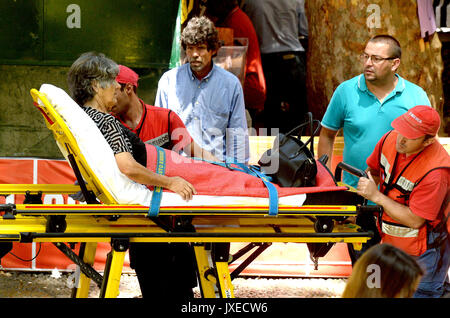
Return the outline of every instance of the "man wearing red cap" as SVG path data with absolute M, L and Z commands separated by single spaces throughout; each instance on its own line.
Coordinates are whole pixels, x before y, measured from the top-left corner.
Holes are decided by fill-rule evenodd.
M 393 130 L 385 134 L 377 144 L 373 152 L 367 160 L 368 170 L 368 178 L 361 177 L 358 183 L 357 192 L 364 197 L 383 207 L 383 212 L 378 217 L 379 229 L 383 243 L 389 243 L 416 257 L 425 268 L 426 272 L 419 285 L 414 297 L 440 297 L 450 290 L 448 274 L 450 263 L 450 242 L 448 217 L 450 213 L 449 197 L 450 181 L 450 156 L 444 148 L 436 139 L 440 124 L 440 117 L 436 110 L 428 106 L 414 106 L 406 113 L 396 118 L 392 123 Z M 380 185 L 379 191 L 376 184 Z
M 113 113 L 122 124 L 133 132 L 144 142 L 178 152 L 182 150 L 188 155 L 194 155 L 208 160 L 217 161 L 219 160 L 208 152 L 202 149 L 194 142 L 182 121 L 176 113 L 168 109 L 147 105 L 136 94 L 139 77 L 137 73 L 125 66 L 119 64 L 119 73 L 115 80 L 122 86 L 117 93 L 117 103 L 112 109 Z M 195 260 L 193 250 L 189 243 L 131 243 L 129 251 L 131 268 L 135 270 L 139 283 L 143 298 L 158 298 L 171 297 L 177 299 L 194 298 L 192 289 L 196 284 Z M 174 291 L 173 285 L 177 285 Z
M 125 66 L 119 64 L 119 73 L 115 80 L 122 86 L 117 94 L 117 104 L 112 108 L 113 114 L 124 126 L 132 131 L 144 142 L 178 152 L 183 151 L 188 155 L 203 158 L 207 160 L 218 161 L 218 159 L 208 152 L 204 150 L 194 142 L 181 119 L 176 113 L 168 109 L 153 106 L 145 104 L 137 95 L 137 90 L 139 77 L 137 73 Z

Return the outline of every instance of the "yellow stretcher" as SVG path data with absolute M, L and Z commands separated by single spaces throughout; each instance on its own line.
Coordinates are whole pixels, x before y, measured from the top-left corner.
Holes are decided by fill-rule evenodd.
M 307 243 L 312 256 L 316 262 L 318 257 L 324 256 L 335 242 L 352 243 L 357 250 L 373 236 L 372 232 L 364 232 L 358 225 L 335 222 L 370 209 L 354 191 L 350 190 L 324 196 L 319 193 L 311 194 L 302 207 L 281 205 L 277 216 L 268 216 L 268 206 L 229 205 L 208 207 L 161 207 L 158 217 L 148 217 L 148 206 L 118 204 L 94 174 L 82 154 L 72 133 L 46 97 L 36 89 L 32 89 L 31 94 L 37 107 L 41 111 L 47 126 L 52 131 L 58 145 L 73 169 L 80 185 L 56 184 L 0 184 L 0 195 L 11 194 L 25 194 L 24 204 L 5 204 L 0 206 L 0 242 L 51 242 L 81 268 L 78 286 L 74 290 L 73 297 L 87 297 L 91 278 L 101 287 L 100 297 L 117 297 L 124 259 L 130 242 L 189 242 L 194 245 L 201 295 L 208 298 L 221 297 L 226 298 L 233 297 L 232 279 L 243 270 L 242 265 L 230 274 L 227 265 L 253 248 L 258 248 L 243 264 L 247 264 L 273 242 L 290 242 Z M 42 194 L 56 193 L 71 194 L 82 190 L 88 204 L 44 205 L 41 200 Z M 111 246 L 103 275 L 92 269 L 98 242 L 109 242 Z M 234 255 L 229 255 L 229 242 L 249 242 L 248 246 Z M 79 255 L 72 251 L 73 243 L 81 243 Z

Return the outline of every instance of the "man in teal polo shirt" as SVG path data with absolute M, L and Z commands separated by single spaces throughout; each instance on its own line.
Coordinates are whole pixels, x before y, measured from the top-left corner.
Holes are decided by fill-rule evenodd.
M 416 105 L 431 105 L 426 93 L 423 89 L 399 76 L 396 72 L 400 64 L 401 50 L 399 42 L 394 38 L 388 35 L 378 35 L 369 40 L 361 57 L 364 68 L 364 73 L 340 84 L 334 93 L 323 118 L 318 147 L 318 156 L 325 154 L 331 159 L 335 137 L 339 129 L 343 128 L 344 145 L 343 161 L 362 170 L 367 170 L 366 160 L 371 153 L 380 138 L 391 129 L 391 121 Z M 343 181 L 347 184 L 356 188 L 359 178 L 344 172 Z M 331 168 L 331 160 L 328 160 L 328 167 Z
M 396 72 L 400 64 L 401 50 L 399 42 L 390 35 L 379 35 L 370 39 L 367 43 L 364 51 L 360 56 L 364 69 L 364 73 L 340 84 L 334 93 L 323 118 L 318 147 L 318 157 L 327 154 L 329 158 L 327 165 L 331 169 L 331 160 L 335 138 L 339 130 L 343 128 L 344 144 L 343 161 L 362 170 L 367 170 L 366 160 L 373 151 L 380 138 L 387 132 L 391 130 L 391 122 L 411 108 L 417 105 L 431 105 L 429 100 L 424 90 L 418 86 L 400 77 Z M 374 231 L 375 236 L 364 245 L 361 252 L 354 251 L 352 245 L 348 245 L 350 256 L 353 264 L 366 249 L 380 241 L 374 217 L 367 215 L 357 217 L 356 223 L 365 229 Z M 344 171 L 343 182 L 356 188 L 359 178 Z

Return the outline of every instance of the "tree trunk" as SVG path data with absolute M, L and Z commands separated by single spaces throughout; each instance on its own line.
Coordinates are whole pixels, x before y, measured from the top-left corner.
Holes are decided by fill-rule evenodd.
M 368 38 L 378 34 L 388 34 L 393 36 L 400 42 L 402 49 L 401 64 L 397 74 L 422 87 L 426 92 L 431 102 L 432 106 L 438 110 L 442 117 L 444 105 L 442 79 L 443 64 L 441 54 L 441 43 L 436 32 L 425 43 L 421 37 L 416 0 L 314 0 L 310 0 L 305 2 L 309 26 L 309 36 L 307 58 L 307 76 L 308 102 L 315 118 L 322 119 L 334 91 L 340 83 L 362 73 L 362 65 L 359 61 L 358 56 L 363 51 Z M 445 135 L 441 124 L 441 136 Z

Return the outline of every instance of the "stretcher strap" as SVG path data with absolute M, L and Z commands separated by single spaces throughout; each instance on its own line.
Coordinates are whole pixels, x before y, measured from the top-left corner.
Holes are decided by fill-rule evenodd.
M 150 205 L 148 215 L 150 217 L 154 217 L 158 215 L 159 213 L 163 190 L 162 187 L 156 186 L 155 186 L 153 191 Z M 163 148 L 156 146 L 155 145 L 157 152 L 157 160 L 156 173 L 160 175 L 164 175 L 165 171 L 166 160 L 165 159 L 165 152 Z
M 237 162 L 232 158 L 226 157 L 225 162 L 219 162 L 211 161 L 199 158 L 193 158 L 196 160 L 200 160 L 225 167 L 231 170 L 235 170 L 243 172 L 260 178 L 263 182 L 267 188 L 269 193 L 269 215 L 274 216 L 278 215 L 278 193 L 273 183 L 271 183 L 272 179 L 268 176 L 261 172 L 259 166 L 253 165 L 248 166 L 242 163 Z
M 269 193 L 269 215 L 274 216 L 278 215 L 278 193 L 273 183 L 270 182 L 267 178 L 267 176 L 260 172 L 255 169 L 254 167 L 250 166 L 250 170 L 252 170 L 263 182 L 267 188 Z

